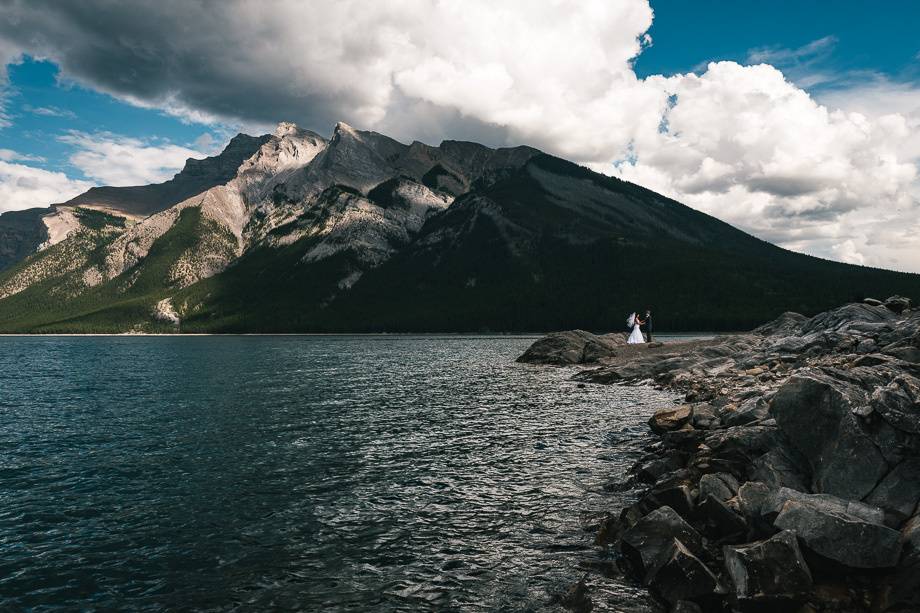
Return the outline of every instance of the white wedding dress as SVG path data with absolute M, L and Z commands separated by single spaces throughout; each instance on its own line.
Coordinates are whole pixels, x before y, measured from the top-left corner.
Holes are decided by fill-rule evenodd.
M 641 330 L 640 325 L 637 320 L 633 325 L 632 333 L 630 335 L 627 340 L 627 344 L 641 344 L 645 343 L 645 339 Z

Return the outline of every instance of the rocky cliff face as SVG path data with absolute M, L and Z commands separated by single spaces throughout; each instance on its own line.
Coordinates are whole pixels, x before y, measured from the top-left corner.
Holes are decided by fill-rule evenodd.
M 599 368 L 576 374 L 577 380 L 601 383 L 627 383 L 646 379 L 684 394 L 686 403 L 662 408 L 650 418 L 650 428 L 659 438 L 632 470 L 632 482 L 614 485 L 619 492 L 640 485 L 640 501 L 611 515 L 602 527 L 598 542 L 621 550 L 624 567 L 676 611 L 920 611 L 920 315 L 906 298 L 896 297 L 851 304 L 808 318 L 789 313 L 750 334 L 719 338 L 711 342 L 614 349 Z
M 36 208 L 23 211 L 10 211 L 0 215 L 0 271 L 5 269 L 36 252 L 41 244 L 48 239 L 47 229 L 42 222 L 42 216 L 48 213 L 47 209 Z
M 182 172 L 164 184 L 124 188 L 97 188 L 40 214 L 5 216 L 0 229 L 16 239 L 7 259 L 11 263 L 40 248 L 45 250 L 0 278 L 0 296 L 7 297 L 35 292 L 65 300 L 64 308 L 56 304 L 52 316 L 67 310 L 66 303 L 105 302 L 94 294 L 138 294 L 138 281 L 156 261 L 159 288 L 144 282 L 143 291 L 154 291 L 143 299 L 156 301 L 151 308 L 153 326 L 164 319 L 158 315 L 174 307 L 168 294 L 215 276 L 249 253 L 254 258 L 292 256 L 284 265 L 310 270 L 331 261 L 335 270 L 325 277 L 316 300 L 325 304 L 354 285 L 367 270 L 373 269 L 410 244 L 431 215 L 447 209 L 456 194 L 512 163 L 522 163 L 536 151 L 523 148 L 496 151 L 474 144 L 450 143 L 443 149 L 415 143 L 407 146 L 378 133 L 360 131 L 340 122 L 329 139 L 283 122 L 271 136 L 236 136 L 220 155 L 202 160 L 189 160 Z

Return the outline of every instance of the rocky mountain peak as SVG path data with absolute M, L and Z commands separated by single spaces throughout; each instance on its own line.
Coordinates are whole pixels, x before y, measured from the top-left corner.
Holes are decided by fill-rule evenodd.
M 360 138 L 360 132 L 348 124 L 340 121 L 336 123 L 333 132 L 333 138 L 344 135 L 356 138 Z
M 282 138 L 286 136 L 296 134 L 300 130 L 298 126 L 294 123 L 290 122 L 279 122 L 273 134 L 276 138 Z
M 212 179 L 215 185 L 228 180 L 233 176 L 243 160 L 250 156 L 259 147 L 267 141 L 268 136 L 255 137 L 240 133 L 229 141 L 227 145 L 218 155 L 207 157 L 203 159 L 188 158 L 183 169 L 174 176 L 173 180 L 180 180 L 186 177 L 199 177 Z

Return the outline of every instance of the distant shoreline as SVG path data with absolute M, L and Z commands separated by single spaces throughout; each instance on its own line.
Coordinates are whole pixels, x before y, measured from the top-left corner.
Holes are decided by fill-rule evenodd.
M 167 337 L 171 338 L 184 337 L 295 337 L 425 337 L 434 338 L 438 337 L 455 338 L 538 338 L 546 335 L 546 332 L 499 333 L 450 332 L 427 333 L 423 332 L 402 332 L 398 333 L 378 332 L 350 332 L 308 333 L 287 332 L 283 333 L 45 333 L 0 333 L 0 338 L 32 337 L 37 338 L 72 337 L 113 337 L 120 338 L 143 337 Z M 712 338 L 718 336 L 741 334 L 740 332 L 687 332 L 683 333 L 656 334 L 656 339 Z

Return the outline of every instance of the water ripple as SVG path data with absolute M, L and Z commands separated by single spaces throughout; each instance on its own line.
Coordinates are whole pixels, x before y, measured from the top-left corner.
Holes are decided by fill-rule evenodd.
M 553 610 L 550 598 L 589 570 L 595 575 L 610 566 L 592 546 L 588 526 L 616 501 L 602 485 L 621 476 L 636 456 L 650 406 L 669 400 L 660 392 L 640 387 L 579 386 L 567 380 L 572 371 L 513 364 L 530 339 L 481 337 L 277 337 L 101 338 L 0 338 L 0 609 L 192 609 L 205 611 L 310 610 Z M 599 610 L 644 611 L 650 607 L 642 590 L 618 580 L 591 581 Z

